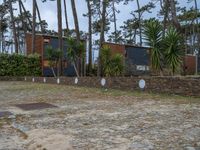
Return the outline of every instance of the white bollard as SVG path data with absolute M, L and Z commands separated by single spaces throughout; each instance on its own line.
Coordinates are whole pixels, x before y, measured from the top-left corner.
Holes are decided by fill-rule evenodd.
M 61 79 L 57 78 L 57 84 L 60 84 L 60 80 Z
M 43 78 L 43 82 L 46 83 L 46 78 Z
M 106 84 L 106 80 L 107 79 L 103 78 L 101 80 L 101 85 L 104 87 Z
M 76 76 L 74 83 L 77 84 L 78 84 L 78 78 Z
M 142 79 L 139 81 L 139 85 L 140 89 L 144 90 L 144 89 L 146 85 L 146 83 L 144 79 Z

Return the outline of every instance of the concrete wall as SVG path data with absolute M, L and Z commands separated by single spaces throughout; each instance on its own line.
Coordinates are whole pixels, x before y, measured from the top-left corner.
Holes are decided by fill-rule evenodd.
M 138 85 L 140 80 L 143 79 L 146 81 L 146 86 L 144 90 L 148 92 L 160 93 L 175 94 L 179 95 L 188 96 L 200 97 L 200 77 L 196 78 L 182 77 L 141 77 L 143 78 L 137 77 L 117 77 L 115 78 L 104 78 L 106 79 L 106 83 L 105 88 L 109 88 L 116 89 L 133 91 L 134 90 L 140 90 L 139 85 Z M 61 78 L 60 79 L 60 84 L 68 85 L 72 85 L 90 87 L 95 87 L 100 88 L 102 87 L 100 83 L 101 82 L 101 78 L 93 77 L 87 77 L 79 78 L 78 84 L 75 84 L 75 78 L 71 78 L 63 77 Z M 57 79 L 53 78 L 45 78 L 46 79 L 46 83 L 57 84 Z M 44 83 L 44 79 L 43 77 L 34 77 L 34 82 Z M 28 82 L 32 82 L 33 78 L 31 77 L 27 77 L 26 80 Z

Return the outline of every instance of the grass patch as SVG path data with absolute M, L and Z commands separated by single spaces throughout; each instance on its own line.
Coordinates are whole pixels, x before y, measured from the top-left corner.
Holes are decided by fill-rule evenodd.
M 1 90 L 8 90 L 9 92 L 22 91 L 28 91 L 26 92 L 32 91 L 36 92 L 37 96 L 36 97 L 40 96 L 41 97 L 45 98 L 45 96 L 63 95 L 64 97 L 69 96 L 76 98 L 80 98 L 81 99 L 93 97 L 96 98 L 106 97 L 107 96 L 115 98 L 130 97 L 134 99 L 135 98 L 142 100 L 159 100 L 168 102 L 183 103 L 198 103 L 200 102 L 199 98 L 190 97 L 188 96 L 184 96 L 169 94 L 157 93 L 141 91 L 137 90 L 133 91 L 129 91 L 113 89 L 97 88 L 84 87 L 74 86 L 61 85 L 51 84 L 34 83 L 18 82 L 13 82 L 13 86 L 6 86 Z
M 122 96 L 135 97 L 142 100 L 146 100 L 150 99 L 155 100 L 170 101 L 180 103 L 200 103 L 200 98 L 198 98 L 187 96 L 176 95 L 172 94 L 160 93 L 148 92 L 136 90 L 134 91 L 126 91 L 114 89 L 110 89 L 96 88 L 80 87 L 76 87 L 72 86 L 74 89 L 83 91 L 84 92 L 100 94 L 107 96 L 120 97 Z

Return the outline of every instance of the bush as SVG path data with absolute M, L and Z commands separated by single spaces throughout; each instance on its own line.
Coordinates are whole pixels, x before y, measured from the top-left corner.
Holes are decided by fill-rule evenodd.
M 39 76 L 41 75 L 41 71 L 40 56 L 36 54 L 31 55 L 27 56 L 28 57 L 22 55 L 16 54 L 0 54 L 0 76 Z
M 118 76 L 122 75 L 122 74 L 124 70 L 124 60 L 123 55 L 119 54 L 112 54 L 111 49 L 109 47 L 105 46 L 100 50 L 102 51 L 101 56 L 102 67 L 103 75 L 106 76 Z

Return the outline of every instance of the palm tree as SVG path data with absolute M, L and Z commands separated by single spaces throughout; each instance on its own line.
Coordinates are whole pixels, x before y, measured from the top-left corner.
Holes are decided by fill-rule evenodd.
M 182 62 L 183 50 L 182 52 L 181 45 L 181 38 L 180 33 L 179 35 L 176 29 L 171 27 L 171 29 L 170 27 L 166 33 L 166 36 L 163 41 L 163 48 L 165 52 L 164 58 L 165 56 L 165 61 L 168 66 L 168 67 L 172 70 L 173 76 L 175 72 L 179 69 Z
M 78 61 L 85 51 L 84 50 L 84 44 L 81 42 L 79 42 L 75 39 L 69 37 L 67 40 L 68 49 L 67 50 L 67 57 L 71 62 L 72 63 L 77 76 L 78 77 L 80 76 L 77 68 L 78 62 Z
M 120 54 L 116 54 L 112 55 L 111 49 L 107 46 L 103 46 L 101 50 L 102 52 L 101 54 L 102 68 L 103 75 L 108 76 L 118 76 L 122 74 L 124 69 L 123 62 L 123 56 Z
M 124 60 L 123 55 L 119 54 L 116 54 L 112 57 L 111 62 L 112 74 L 110 75 L 115 76 L 119 76 L 123 73 L 124 69 L 123 60 L 123 58 Z
M 58 76 L 59 76 L 59 65 L 58 67 L 60 58 L 62 55 L 62 51 L 58 49 L 54 49 L 50 46 L 45 49 L 47 56 L 48 62 L 49 60 L 49 65 L 55 78 Z M 57 70 L 57 76 L 54 69 L 55 67 Z
M 162 40 L 162 26 L 159 21 L 153 19 L 149 19 L 151 20 L 146 21 L 144 27 L 144 37 L 146 41 L 147 45 L 151 47 L 151 63 L 153 68 L 157 70 L 162 72 L 163 67 L 162 66 L 162 62 L 163 54 L 161 46 Z

